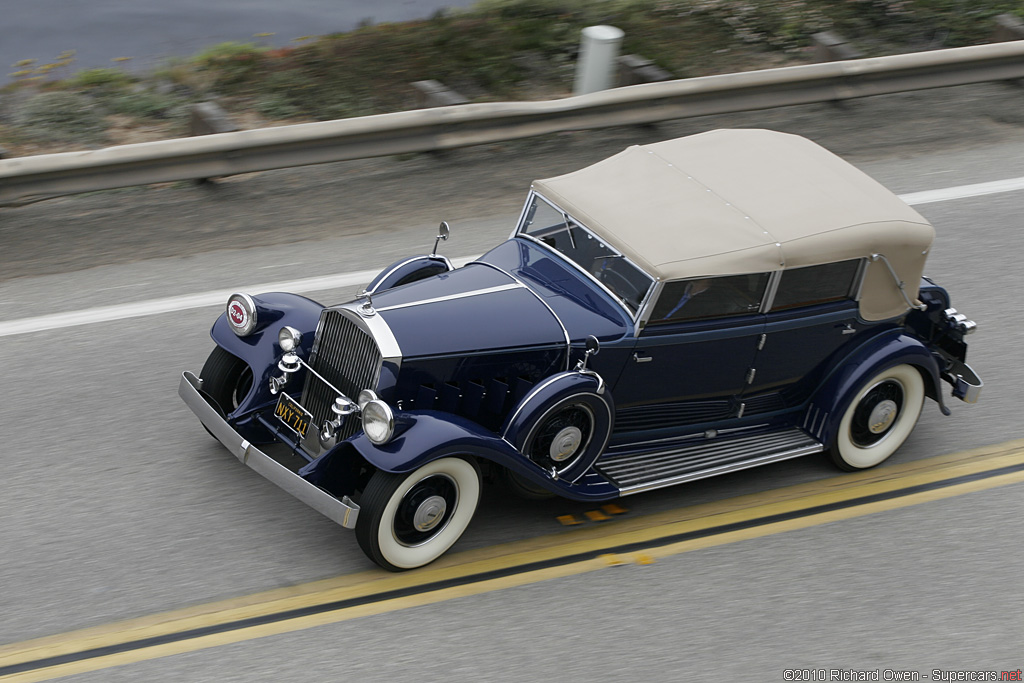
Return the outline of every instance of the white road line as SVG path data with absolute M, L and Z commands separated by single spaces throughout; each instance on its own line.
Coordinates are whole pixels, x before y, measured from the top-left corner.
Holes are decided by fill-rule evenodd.
M 287 291 L 301 294 L 366 284 L 380 271 L 373 270 L 263 284 L 129 303 L 0 322 L 0 337 L 145 316 L 224 304 L 231 294 L 238 291 L 254 292 Z M 1024 190 L 1024 177 L 899 195 L 908 205 L 915 205 Z M 479 256 L 470 256 L 452 260 L 457 267 L 473 260 Z
M 379 269 L 356 272 L 253 285 L 186 295 L 65 312 L 0 322 L 0 337 L 75 326 L 126 319 L 212 306 L 224 306 L 231 293 L 242 291 L 249 292 L 286 291 L 302 294 L 368 284 L 378 274 Z M 474 260 L 476 256 L 451 259 L 456 268 Z
M 902 200 L 911 206 L 915 205 L 966 198 L 1014 191 L 1024 189 L 1024 177 L 961 186 L 899 195 Z

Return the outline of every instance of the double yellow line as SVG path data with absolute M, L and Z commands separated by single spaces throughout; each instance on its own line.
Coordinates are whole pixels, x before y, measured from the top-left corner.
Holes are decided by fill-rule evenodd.
M 374 570 L 0 647 L 0 681 L 39 681 L 237 642 L 582 573 L 624 563 L 645 563 L 688 551 L 830 522 L 1024 481 L 1024 439 L 993 446 L 635 518 L 621 517 L 597 526 L 449 556 L 425 569 L 398 575 Z

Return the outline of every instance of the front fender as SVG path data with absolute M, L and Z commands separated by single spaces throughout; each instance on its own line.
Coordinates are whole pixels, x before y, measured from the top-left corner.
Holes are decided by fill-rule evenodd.
M 399 261 L 382 270 L 365 289 L 366 293 L 373 294 L 439 274 L 451 271 L 453 267 L 450 261 L 444 256 L 432 255 L 422 255 Z
M 311 299 L 291 293 L 271 292 L 252 297 L 257 306 L 257 327 L 253 333 L 245 337 L 239 337 L 232 331 L 224 313 L 215 321 L 210 334 L 216 344 L 247 363 L 253 372 L 253 388 L 229 417 L 241 415 L 273 399 L 269 391 L 269 380 L 272 375 L 278 375 L 277 362 L 281 352 L 277 342 L 277 332 L 283 325 L 291 325 L 303 334 L 298 354 L 308 360 L 323 305 Z M 287 391 L 295 392 L 300 391 L 305 370 L 301 370 L 290 378 Z
M 604 500 L 616 497 L 619 492 L 609 483 L 588 482 L 586 486 L 579 486 L 565 478 L 555 479 L 520 453 L 507 441 L 472 421 L 450 413 L 424 410 L 396 414 L 396 422 L 402 422 L 402 432 L 385 445 L 378 446 L 369 441 L 361 432 L 351 439 L 339 445 L 306 468 L 304 475 L 308 474 L 312 480 L 323 475 L 325 482 L 333 466 L 331 461 L 338 459 L 340 463 L 349 458 L 350 449 L 354 449 L 362 459 L 375 468 L 394 473 L 409 472 L 429 462 L 446 456 L 467 454 L 490 461 L 515 472 L 559 495 L 578 500 Z
M 460 454 L 469 454 L 515 468 L 521 464 L 522 456 L 508 443 L 480 425 L 457 415 L 440 411 L 425 410 L 396 413 L 397 436 L 384 445 L 375 445 L 361 432 L 347 442 L 371 465 L 378 469 L 395 473 L 409 472 L 429 462 L 445 456 Z
M 827 446 L 834 438 L 843 413 L 858 390 L 868 378 L 887 368 L 902 364 L 913 365 L 923 374 L 928 395 L 937 401 L 944 413 L 948 412 L 942 402 L 938 364 L 932 352 L 920 341 L 897 330 L 868 341 L 831 374 L 811 399 L 804 417 L 803 428 Z

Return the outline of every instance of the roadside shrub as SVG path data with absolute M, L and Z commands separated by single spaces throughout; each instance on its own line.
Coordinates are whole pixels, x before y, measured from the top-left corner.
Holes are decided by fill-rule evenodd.
M 255 86 L 263 75 L 262 71 L 265 65 L 266 48 L 247 43 L 226 42 L 214 46 L 202 52 L 194 58 L 193 62 L 198 68 L 211 71 L 214 75 L 214 86 L 230 91 L 244 90 Z
M 255 104 L 256 111 L 263 117 L 267 119 L 284 119 L 299 116 L 302 112 L 301 108 L 294 105 L 288 97 L 280 94 L 272 94 L 267 96 L 259 98 Z
M 99 102 L 103 108 L 110 113 L 121 114 L 138 118 L 168 118 L 174 110 L 182 105 L 180 101 L 172 97 L 163 95 L 150 91 L 143 90 L 135 92 L 124 92 L 102 97 Z
M 120 90 L 128 87 L 135 81 L 132 77 L 120 69 L 106 68 L 93 68 L 80 71 L 67 80 L 67 84 L 74 88 Z
M 106 123 L 101 113 L 89 97 L 78 93 L 65 91 L 39 93 L 30 99 L 16 111 L 13 117 L 14 124 L 27 139 L 42 143 L 82 141 L 91 144 L 102 143 L 105 138 Z

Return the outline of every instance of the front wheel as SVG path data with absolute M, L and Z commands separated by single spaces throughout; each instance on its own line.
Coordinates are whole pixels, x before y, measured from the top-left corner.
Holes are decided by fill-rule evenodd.
M 426 464 L 410 473 L 396 474 L 378 471 L 373 474 L 362 495 L 355 533 L 358 543 L 367 556 L 382 567 L 391 571 L 413 569 L 430 563 L 446 552 L 461 536 L 468 526 L 480 499 L 481 479 L 479 468 L 474 461 L 461 457 L 447 457 Z
M 253 386 L 253 373 L 247 363 L 217 345 L 212 351 L 200 373 L 203 392 L 216 403 L 223 415 L 227 415 L 239 407 Z
M 911 433 L 921 413 L 925 396 L 924 382 L 919 371 L 911 365 L 903 364 L 882 371 L 863 384 L 844 413 L 838 431 L 828 452 L 833 462 L 842 470 L 853 471 L 874 467 L 890 457 L 903 443 Z

